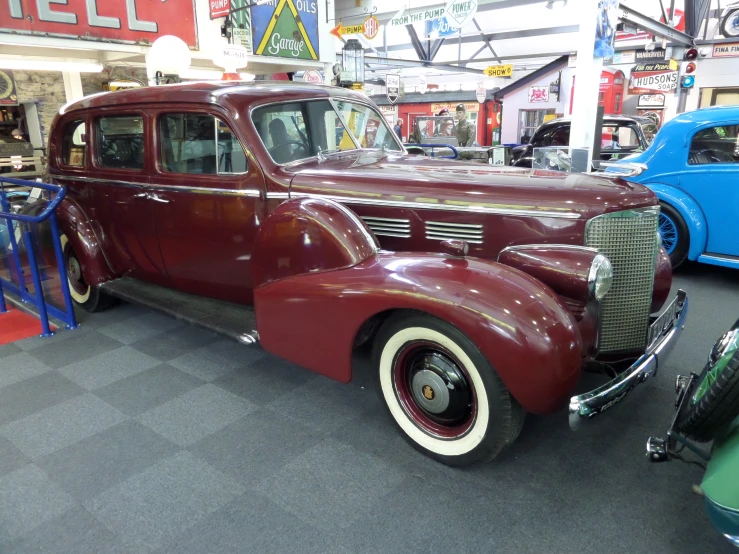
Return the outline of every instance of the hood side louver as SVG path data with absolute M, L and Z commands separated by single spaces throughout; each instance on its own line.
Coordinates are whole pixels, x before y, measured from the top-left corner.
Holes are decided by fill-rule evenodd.
M 362 219 L 373 232 L 377 236 L 387 236 L 401 238 L 411 238 L 410 224 L 410 220 L 367 216 L 362 216 Z
M 425 224 L 426 228 L 426 238 L 432 240 L 464 240 L 472 244 L 482 244 L 483 240 L 483 225 L 471 224 L 451 223 L 427 221 Z

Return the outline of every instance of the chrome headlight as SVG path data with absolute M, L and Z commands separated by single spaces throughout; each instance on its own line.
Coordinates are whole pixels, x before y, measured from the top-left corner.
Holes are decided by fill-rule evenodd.
M 601 254 L 597 254 L 593 260 L 588 275 L 588 288 L 591 295 L 597 300 L 602 299 L 611 288 L 613 279 L 613 271 L 612 266 L 608 258 Z

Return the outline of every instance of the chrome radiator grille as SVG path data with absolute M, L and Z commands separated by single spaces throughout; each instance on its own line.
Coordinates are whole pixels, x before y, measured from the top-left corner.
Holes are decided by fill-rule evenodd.
M 482 244 L 483 240 L 483 229 L 482 225 L 476 224 L 449 223 L 441 222 L 427 221 L 425 224 L 426 228 L 426 238 L 433 240 L 464 240 L 472 244 Z
M 586 228 L 586 245 L 596 248 L 611 260 L 614 275 L 612 288 L 602 300 L 598 342 L 599 352 L 611 352 L 644 348 L 646 344 L 654 277 L 655 260 L 657 244 L 658 207 L 617 212 L 596 217 L 589 221 Z

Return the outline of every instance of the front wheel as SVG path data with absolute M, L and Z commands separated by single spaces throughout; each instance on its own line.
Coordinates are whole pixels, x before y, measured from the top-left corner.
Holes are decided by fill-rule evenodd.
M 70 294 L 74 302 L 84 310 L 90 312 L 94 312 L 101 311 L 108 308 L 114 303 L 114 299 L 104 294 L 96 287 L 89 285 L 86 281 L 82 271 L 82 265 L 77 254 L 74 250 L 66 235 L 61 235 L 61 244 L 66 271 Z
M 670 258 L 673 269 L 676 268 L 684 262 L 687 257 L 689 246 L 689 233 L 687 225 L 685 221 L 677 210 L 668 204 L 661 202 L 660 205 L 661 209 L 659 219 L 659 231 L 663 245 Z
M 447 465 L 464 466 L 488 462 L 497 456 L 506 446 L 514 441 L 520 431 L 525 413 L 509 392 L 490 364 L 471 341 L 452 325 L 428 315 L 414 314 L 390 318 L 380 330 L 374 345 L 373 359 L 378 371 L 379 393 L 406 440 L 419 451 Z

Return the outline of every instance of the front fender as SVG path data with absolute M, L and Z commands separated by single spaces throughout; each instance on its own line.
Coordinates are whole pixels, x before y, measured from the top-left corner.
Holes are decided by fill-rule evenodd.
M 351 355 L 355 337 L 364 323 L 374 316 L 394 310 L 413 310 L 427 313 L 451 323 L 467 335 L 494 367 L 512 394 L 525 409 L 533 413 L 548 413 L 564 405 L 580 375 L 582 364 L 581 340 L 576 323 L 563 304 L 551 290 L 524 273 L 497 263 L 474 259 L 449 258 L 443 255 L 408 253 L 399 254 L 381 253 L 351 268 L 317 274 L 304 274 L 268 283 L 255 290 L 255 304 L 260 340 L 263 348 L 298 364 L 343 382 L 351 380 Z
M 116 276 L 110 267 L 104 255 L 101 244 L 96 235 L 88 219 L 78 204 L 69 198 L 64 198 L 57 211 L 57 218 L 61 233 L 66 236 L 71 246 L 77 255 L 80 262 L 81 270 L 86 282 L 91 285 L 96 285 L 112 279 Z
M 689 230 L 689 242 L 688 259 L 695 260 L 705 251 L 707 243 L 708 228 L 704 214 L 699 206 L 692 197 L 685 192 L 669 185 L 654 183 L 643 183 L 648 187 L 658 196 L 659 200 L 669 204 L 677 210 L 686 222 Z

